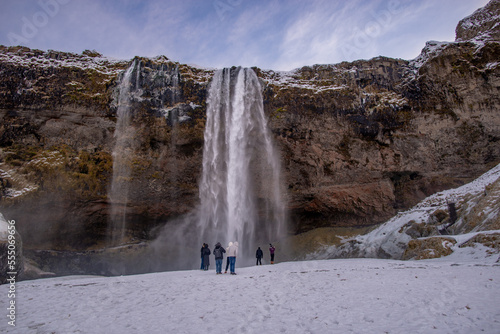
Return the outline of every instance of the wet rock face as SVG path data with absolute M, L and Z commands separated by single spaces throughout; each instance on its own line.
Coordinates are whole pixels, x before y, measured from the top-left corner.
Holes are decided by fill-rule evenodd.
M 416 60 L 410 61 L 381 57 L 347 63 L 308 66 L 286 73 L 254 69 L 261 80 L 268 123 L 281 154 L 283 185 L 291 221 L 290 232 L 301 233 L 317 227 L 342 226 L 367 226 L 382 222 L 432 193 L 460 185 L 476 177 L 500 161 L 500 98 L 499 41 L 495 34 L 498 28 L 486 22 L 497 13 L 498 1 L 492 1 L 482 12 L 462 21 L 457 28 L 457 41 L 449 43 L 429 42 Z M 155 227 L 188 212 L 199 203 L 198 186 L 201 170 L 207 91 L 213 72 L 172 62 L 165 57 L 136 58 L 129 62 L 113 62 L 94 54 L 77 55 L 59 52 L 0 47 L 0 126 L 1 212 L 17 221 L 26 244 L 36 249 L 85 249 L 102 246 L 105 240 L 110 205 L 107 196 L 111 180 L 118 91 L 122 73 L 134 62 L 139 63 L 132 74 L 131 102 L 137 148 L 131 161 L 130 191 L 127 212 L 129 241 L 153 238 Z
M 106 240 L 110 204 L 107 195 L 112 176 L 113 160 L 112 154 L 115 138 L 118 86 L 120 75 L 130 65 L 126 63 L 102 64 L 103 60 L 92 57 L 65 54 L 55 60 L 46 53 L 24 48 L 2 48 L 0 67 L 0 126 L 1 212 L 20 221 L 19 228 L 26 237 L 26 243 L 34 248 L 79 250 L 102 245 Z M 153 59 L 133 59 L 139 64 L 133 74 L 130 102 L 133 112 L 131 125 L 135 130 L 136 149 L 131 160 L 130 196 L 126 211 L 130 221 L 129 240 L 148 239 L 151 228 L 172 218 L 190 211 L 197 203 L 197 182 L 201 167 L 206 89 L 211 72 L 173 63 L 164 56 Z M 58 80 L 43 84 L 45 71 Z M 25 78 L 27 72 L 34 74 Z M 62 92 L 52 96 L 53 91 Z M 75 100 L 66 100 L 73 95 Z

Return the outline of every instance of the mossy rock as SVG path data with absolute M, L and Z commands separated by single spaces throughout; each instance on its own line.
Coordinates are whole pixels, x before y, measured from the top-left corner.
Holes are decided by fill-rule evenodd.
M 437 223 L 441 223 L 442 222 L 446 219 L 449 218 L 449 214 L 445 211 L 440 209 L 441 210 L 437 210 L 431 214 L 432 221 Z
M 435 226 L 424 223 L 420 223 L 412 222 L 412 223 L 407 226 L 409 226 L 404 232 L 411 237 L 415 239 L 417 238 L 426 237 L 427 237 L 438 234 Z
M 496 250 L 496 252 L 500 252 L 500 233 L 491 233 L 485 234 L 487 233 L 480 233 L 482 234 L 478 234 L 470 239 L 465 243 L 459 246 L 460 248 L 467 247 L 474 247 L 476 243 L 477 244 L 481 244 L 493 250 Z
M 456 244 L 456 240 L 451 238 L 439 237 L 431 237 L 431 238 L 411 240 L 408 244 L 406 249 L 403 255 L 403 260 L 408 260 L 412 259 L 417 260 L 427 259 L 438 258 L 449 255 L 453 253 L 452 247 Z

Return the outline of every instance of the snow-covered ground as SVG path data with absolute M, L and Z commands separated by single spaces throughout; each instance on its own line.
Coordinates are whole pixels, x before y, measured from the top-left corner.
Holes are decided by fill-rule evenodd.
M 420 261 L 402 261 L 373 259 L 325 260 L 281 263 L 256 267 L 237 268 L 238 275 L 216 275 L 214 269 L 207 272 L 198 270 L 157 273 L 116 277 L 64 277 L 17 282 L 16 287 L 16 327 L 9 326 L 7 315 L 9 285 L 0 285 L 0 308 L 5 315 L 1 316 L 0 333 L 118 333 L 388 333 L 500 333 L 500 265 L 490 257 L 487 261 L 481 249 L 476 249 L 475 253 L 454 254 L 452 258 Z

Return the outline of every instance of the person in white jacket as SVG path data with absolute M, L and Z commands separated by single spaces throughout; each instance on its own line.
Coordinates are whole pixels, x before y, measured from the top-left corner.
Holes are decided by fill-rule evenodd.
M 230 271 L 231 275 L 236 275 L 235 270 L 235 263 L 238 250 L 238 246 L 239 246 L 238 242 L 234 242 L 233 244 L 228 247 L 227 252 L 227 258 L 229 259 L 230 267 Z
M 226 263 L 225 274 L 226 274 L 230 265 L 230 260 L 228 256 L 227 257 Z M 230 250 L 228 249 L 234 244 L 231 242 L 229 242 L 228 247 L 227 246 L 226 251 Z

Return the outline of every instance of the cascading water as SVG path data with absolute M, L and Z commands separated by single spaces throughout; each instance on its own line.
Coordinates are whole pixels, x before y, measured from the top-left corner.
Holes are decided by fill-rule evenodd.
M 200 198 L 201 202 L 199 228 L 204 239 L 212 243 L 234 241 L 238 241 L 244 254 L 253 254 L 259 243 L 274 242 L 280 235 L 284 227 L 284 206 L 281 198 L 280 185 L 280 165 L 279 156 L 274 147 L 265 117 L 261 92 L 261 86 L 253 70 L 239 68 L 235 70 L 225 69 L 217 72 L 212 81 L 209 92 L 203 161 L 203 173 L 200 185 Z
M 170 183 L 174 185 L 177 184 L 179 170 L 175 163 L 176 162 L 175 157 L 178 154 L 177 149 L 178 139 L 179 111 L 176 105 L 180 101 L 179 82 L 179 71 L 178 66 L 176 66 L 169 77 L 170 91 L 170 99 L 172 107 L 169 109 L 167 118 L 171 128 L 170 138 L 171 156 L 167 158 L 167 167 L 169 178 Z
M 113 159 L 113 170 L 112 181 L 108 195 L 109 201 L 111 203 L 110 220 L 108 231 L 108 244 L 112 246 L 122 243 L 125 239 L 125 235 L 127 215 L 127 208 L 129 189 L 129 183 L 131 175 L 131 158 L 136 147 L 135 130 L 131 123 L 131 114 L 130 99 L 132 83 L 132 74 L 140 62 L 136 61 L 125 71 L 120 83 L 119 90 L 117 113 L 117 121 L 114 134 L 115 140 L 114 148 L 112 153 Z M 137 68 L 136 75 L 138 76 L 140 71 Z
M 221 242 L 225 247 L 230 242 L 239 242 L 237 266 L 246 266 L 255 264 L 255 251 L 259 246 L 264 249 L 270 243 L 281 241 L 285 235 L 285 207 L 282 199 L 279 152 L 275 149 L 264 112 L 260 82 L 252 69 L 233 68 L 220 70 L 216 72 L 210 85 L 207 102 L 207 117 L 204 134 L 203 169 L 199 187 L 200 206 L 184 217 L 168 222 L 159 236 L 152 244 L 155 254 L 154 258 L 160 261 L 152 265 L 153 270 L 162 270 L 191 269 L 199 265 L 200 250 L 202 243 L 207 243 L 213 251 L 214 243 Z

